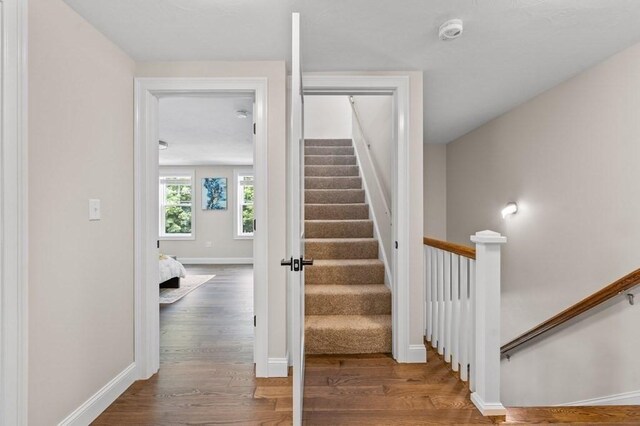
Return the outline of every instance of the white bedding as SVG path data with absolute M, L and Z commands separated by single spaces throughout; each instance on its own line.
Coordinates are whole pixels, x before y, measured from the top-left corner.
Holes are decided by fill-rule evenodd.
M 186 271 L 181 263 L 169 257 L 164 255 L 160 255 L 159 264 L 160 279 L 160 283 L 164 282 L 172 278 L 177 277 L 184 278 L 186 275 Z

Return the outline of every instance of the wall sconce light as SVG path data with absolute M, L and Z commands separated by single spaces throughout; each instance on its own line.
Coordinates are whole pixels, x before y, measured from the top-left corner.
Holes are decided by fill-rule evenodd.
M 514 202 L 510 202 L 506 204 L 506 206 L 502 209 L 501 213 L 503 218 L 505 218 L 510 215 L 517 213 L 518 209 L 518 205 Z

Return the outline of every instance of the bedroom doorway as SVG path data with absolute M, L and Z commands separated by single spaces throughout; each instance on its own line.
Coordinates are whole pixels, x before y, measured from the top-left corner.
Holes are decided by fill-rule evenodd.
M 148 379 L 161 368 L 175 369 L 180 363 L 242 363 L 258 377 L 267 375 L 267 323 L 254 318 L 266 318 L 266 230 L 258 226 L 266 222 L 266 194 L 262 189 L 266 182 L 266 79 L 229 80 L 212 79 L 136 79 L 136 348 L 135 359 L 139 379 Z
M 254 200 L 255 191 L 253 167 L 253 125 L 254 95 L 245 93 L 226 93 L 205 95 L 179 94 L 159 98 L 159 204 L 158 209 L 160 264 L 160 364 L 199 360 L 223 363 L 229 355 L 227 351 L 234 348 L 234 361 L 253 363 L 253 290 L 252 286 L 253 272 Z

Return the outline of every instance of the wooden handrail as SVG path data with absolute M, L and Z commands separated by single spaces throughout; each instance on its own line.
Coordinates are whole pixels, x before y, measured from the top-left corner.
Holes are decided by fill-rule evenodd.
M 524 333 L 501 347 L 501 354 L 504 355 L 518 347 L 584 313 L 621 293 L 626 291 L 640 284 L 640 269 L 637 269 L 572 306 L 544 322 Z
M 475 260 L 476 256 L 476 250 L 471 247 L 426 237 L 424 237 L 423 241 L 425 245 L 454 253 Z

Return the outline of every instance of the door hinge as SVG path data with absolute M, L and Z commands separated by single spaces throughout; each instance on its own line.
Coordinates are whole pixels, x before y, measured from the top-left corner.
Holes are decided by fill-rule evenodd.
M 157 247 L 159 250 L 160 246 L 160 242 L 161 241 L 157 240 Z
M 255 218 L 253 221 L 253 231 L 255 232 L 257 228 L 256 223 L 257 225 L 257 222 Z
M 256 132 L 256 123 L 253 123 L 253 133 L 255 136 Z
M 257 322 L 256 315 L 254 315 L 253 319 L 254 327 L 256 327 Z
M 398 241 L 395 241 L 395 249 L 398 249 Z

